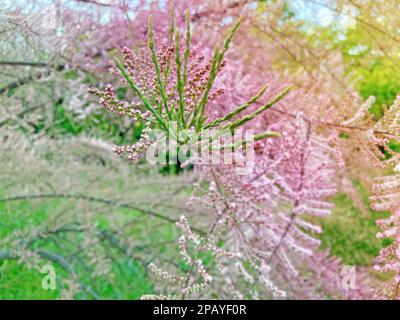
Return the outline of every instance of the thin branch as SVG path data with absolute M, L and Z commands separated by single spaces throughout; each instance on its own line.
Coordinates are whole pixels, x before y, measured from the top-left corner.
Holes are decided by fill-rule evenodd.
M 400 43 L 400 39 L 399 39 L 395 37 L 389 33 L 370 23 L 356 16 L 355 19 L 362 24 L 378 32 L 395 41 L 396 42 Z M 319 1 L 309 0 L 304 0 L 319 6 L 321 6 L 328 9 L 340 14 L 341 12 L 339 9 L 335 8 L 323 3 L 317 2 Z
M 80 2 L 88 4 L 92 4 L 104 7 L 118 7 L 118 6 L 110 4 L 104 3 L 98 1 L 92 0 L 75 0 L 76 2 Z
M 232 3 L 228 5 L 224 8 L 220 10 L 208 10 L 200 12 L 194 13 L 191 17 L 191 21 L 195 21 L 199 20 L 203 17 L 206 17 L 215 14 L 221 15 L 223 16 L 227 14 L 228 10 L 229 10 L 241 7 L 245 5 L 250 1 L 247 0 L 239 0 L 237 1 Z
M 289 233 L 293 224 L 294 220 L 296 216 L 294 209 L 299 206 L 301 200 L 297 199 L 294 202 L 294 208 L 291 213 L 290 216 L 289 221 L 285 227 L 284 231 L 281 236 L 277 244 L 273 250 L 271 255 L 268 260 L 268 264 L 270 264 L 277 253 L 284 243 L 286 237 Z M 305 167 L 306 165 L 305 152 L 304 149 L 300 156 L 300 166 L 301 164 L 300 173 L 300 181 L 299 185 L 297 189 L 297 194 L 301 193 L 304 185 Z M 308 142 L 310 138 L 311 124 L 307 122 L 307 127 L 306 138 L 307 142 Z
M 48 67 L 49 65 L 48 63 L 36 62 L 15 61 L 0 61 L 0 65 L 13 66 L 22 66 L 39 67 Z
M 18 201 L 38 199 L 46 199 L 63 198 L 81 200 L 100 203 L 118 207 L 132 209 L 151 216 L 167 221 L 174 224 L 179 221 L 178 220 L 171 218 L 160 213 L 142 208 L 132 205 L 124 203 L 120 203 L 114 200 L 98 198 L 95 197 L 78 194 L 51 193 L 53 194 L 50 194 L 23 195 L 0 199 L 0 202 L 5 202 Z M 201 234 L 206 234 L 203 230 L 193 227 L 192 229 L 197 232 Z
M 311 124 L 315 124 L 324 126 L 328 127 L 332 127 L 341 128 L 346 130 L 363 131 L 367 131 L 371 129 L 370 127 L 362 127 L 354 126 L 348 125 L 350 126 L 325 121 L 317 120 L 312 120 L 304 117 L 303 120 L 308 123 Z M 271 111 L 280 113 L 281 114 L 285 115 L 292 118 L 298 117 L 294 114 L 287 111 L 272 108 Z M 399 138 L 393 135 L 388 132 L 379 130 L 373 130 L 374 135 L 375 134 L 380 134 L 384 135 L 390 138 L 397 139 Z

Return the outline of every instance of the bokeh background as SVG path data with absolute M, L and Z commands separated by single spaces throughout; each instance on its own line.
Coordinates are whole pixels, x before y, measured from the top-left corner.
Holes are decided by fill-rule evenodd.
M 90 86 L 100 87 L 113 80 L 107 69 L 117 50 L 123 46 L 132 46 L 145 31 L 147 13 L 154 13 L 156 29 L 163 27 L 162 17 L 168 5 L 165 1 L 72 0 L 48 1 L 0 0 L 0 299 L 58 299 L 62 298 L 91 299 L 137 299 L 156 290 L 157 282 L 148 274 L 147 265 L 154 261 L 185 270 L 186 266 L 177 258 L 175 221 L 183 213 L 196 217 L 196 226 L 200 228 L 206 221 L 209 208 L 189 204 L 197 174 L 192 170 L 181 171 L 174 167 L 153 167 L 143 162 L 135 166 L 112 153 L 113 145 L 134 143 L 139 137 L 144 125 L 117 117 L 101 107 L 96 99 L 87 92 Z M 364 99 L 374 94 L 376 101 L 370 110 L 376 120 L 383 116 L 385 106 L 391 104 L 400 90 L 399 53 L 399 3 L 395 1 L 330 0 L 265 0 L 259 1 L 183 1 L 192 11 L 194 28 L 225 29 L 242 10 L 250 12 L 246 29 L 258 42 L 248 44 L 248 56 L 260 71 L 275 74 L 306 90 L 325 90 L 338 101 L 351 92 L 358 92 Z M 376 238 L 377 228 L 375 220 L 386 215 L 371 210 L 368 196 L 372 179 L 379 173 L 360 158 L 349 157 L 348 174 L 340 177 L 338 192 L 331 200 L 336 206 L 330 217 L 318 220 L 324 231 L 320 237 L 323 248 L 327 248 L 346 265 L 355 265 L 378 283 L 385 280 L 385 275 L 377 274 L 372 267 L 375 257 L 388 241 Z M 41 286 L 43 275 L 37 268 L 47 264 L 54 265 L 57 275 L 57 289 L 47 291 Z M 128 89 L 122 86 L 116 89 L 119 96 L 124 97 Z M 257 51 L 257 43 L 262 43 L 263 51 Z M 391 146 L 393 150 L 400 150 L 394 141 Z M 319 104 L 316 97 L 309 105 Z

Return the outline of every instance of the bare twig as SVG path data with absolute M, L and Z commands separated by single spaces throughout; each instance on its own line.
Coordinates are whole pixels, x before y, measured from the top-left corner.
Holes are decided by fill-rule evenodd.
M 49 65 L 48 63 L 38 62 L 19 61 L 0 61 L 0 65 L 13 66 L 21 66 L 40 67 L 48 67 Z
M 70 199 L 83 200 L 93 202 L 101 203 L 118 207 L 132 209 L 151 216 L 167 221 L 174 224 L 179 221 L 177 220 L 154 211 L 142 208 L 129 204 L 123 203 L 113 200 L 99 198 L 77 194 L 52 193 L 52 194 L 23 195 L 0 199 L 0 202 L 6 202 L 26 200 L 41 199 L 67 198 Z M 191 228 L 195 231 L 201 234 L 205 234 L 204 231 L 197 228 Z

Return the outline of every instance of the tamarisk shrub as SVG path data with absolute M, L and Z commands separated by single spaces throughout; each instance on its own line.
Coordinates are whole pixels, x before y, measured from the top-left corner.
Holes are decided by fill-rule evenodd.
M 55 1 L 40 0 L 27 3 L 20 1 L 3 1 L 0 10 L 0 61 L 2 72 L 0 83 L 0 97 L 2 104 L 0 115 L 0 127 L 9 126 L 28 132 L 31 137 L 39 137 L 50 132 L 52 136 L 66 134 L 88 133 L 99 136 L 104 128 L 109 133 L 116 128 L 124 132 L 122 120 L 115 121 L 105 113 L 100 114 L 97 102 L 91 101 L 87 91 L 88 81 L 96 81 L 95 72 L 96 68 L 92 67 L 94 59 L 108 50 L 107 45 L 91 47 L 94 43 L 93 37 L 106 29 L 105 17 L 111 14 L 107 7 L 96 6 L 89 9 L 87 5 L 77 6 L 75 0 Z M 101 121 L 105 126 L 98 126 Z
M 249 100 L 243 104 L 234 108 L 228 113 L 211 121 L 207 116 L 207 103 L 223 93 L 223 88 L 213 89 L 214 83 L 219 72 L 223 69 L 225 64 L 224 57 L 230 46 L 234 34 L 239 27 L 241 20 L 234 24 L 227 36 L 221 49 L 217 46 L 209 62 L 205 61 L 206 57 L 191 48 L 191 37 L 190 14 L 186 11 L 186 26 L 184 46 L 182 42 L 180 30 L 175 30 L 174 17 L 174 10 L 171 4 L 171 22 L 168 42 L 163 44 L 158 50 L 155 46 L 155 40 L 153 31 L 152 16 L 149 17 L 148 30 L 148 48 L 143 49 L 137 54 L 127 48 L 122 51 L 124 63 L 117 60 L 111 71 L 119 74 L 124 81 L 131 87 L 137 99 L 133 102 L 119 101 L 112 86 L 108 85 L 103 91 L 91 87 L 90 92 L 100 97 L 100 103 L 108 109 L 117 113 L 122 116 L 126 116 L 145 123 L 145 129 L 141 138 L 138 143 L 132 146 L 117 147 L 113 150 L 119 154 L 129 154 L 129 160 L 137 160 L 151 144 L 148 132 L 153 128 L 158 128 L 164 131 L 167 138 L 172 135 L 171 128 L 176 128 L 178 132 L 173 136 L 180 144 L 185 142 L 179 140 L 179 132 L 183 130 L 198 134 L 207 129 L 227 130 L 232 131 L 250 121 L 271 107 L 288 93 L 289 88 L 285 89 L 269 102 L 264 104 L 252 113 L 242 116 L 241 114 L 261 97 L 267 88 L 265 85 Z M 270 136 L 276 136 L 276 132 L 264 132 L 253 137 L 258 140 Z M 235 116 L 240 117 L 231 122 Z
M 255 170 L 245 175 L 236 174 L 237 164 L 227 165 L 197 166 L 207 184 L 197 183 L 199 194 L 193 201 L 209 207 L 214 216 L 208 232 L 204 235 L 197 235 L 190 230 L 185 217 L 178 225 L 183 235 L 178 241 L 181 256 L 187 265 L 186 274 L 178 275 L 151 265 L 150 270 L 167 283 L 160 295 L 145 295 L 143 299 L 216 297 L 221 298 L 257 299 L 261 298 L 320 299 L 328 298 L 349 299 L 361 299 L 369 296 L 370 292 L 359 273 L 355 287 L 350 288 L 343 285 L 342 278 L 342 266 L 339 259 L 329 256 L 329 252 L 319 252 L 320 242 L 316 235 L 322 232 L 320 226 L 312 222 L 313 217 L 328 216 L 333 205 L 325 200 L 336 192 L 334 180 L 335 164 L 331 156 L 332 150 L 327 140 L 317 136 L 300 113 L 294 121 L 280 123 L 282 135 L 277 139 L 267 139 L 263 145 L 256 144 L 257 156 L 255 162 Z M 203 260 L 198 260 L 205 251 L 209 251 L 213 262 L 205 266 Z M 186 239 L 193 243 L 191 256 L 187 256 Z M 176 293 L 190 292 L 189 296 Z
M 111 84 L 103 90 L 92 88 L 91 92 L 99 97 L 102 105 L 113 112 L 145 123 L 146 128 L 140 141 L 134 146 L 117 147 L 113 150 L 119 154 L 128 154 L 129 159 L 137 160 L 151 144 L 148 133 L 151 128 L 161 128 L 168 136 L 175 125 L 178 131 L 190 130 L 197 134 L 211 128 L 232 130 L 242 127 L 256 128 L 260 134 L 255 136 L 256 143 L 252 146 L 256 153 L 254 169 L 245 175 L 237 175 L 235 169 L 246 164 L 234 164 L 212 166 L 200 165 L 198 169 L 207 183 L 208 189 L 199 188 L 203 196 L 198 200 L 211 206 L 214 216 L 209 230 L 200 243 L 189 229 L 178 225 L 185 236 L 178 241 L 181 256 L 189 269 L 186 275 L 165 271 L 153 263 L 150 268 L 153 273 L 173 284 L 158 295 L 150 295 L 143 298 L 167 298 L 178 297 L 177 292 L 186 292 L 179 298 L 186 298 L 187 294 L 212 296 L 215 291 L 218 297 L 277 298 L 361 298 L 364 290 L 346 290 L 335 280 L 341 266 L 339 262 L 318 251 L 320 244 L 316 234 L 323 232 L 313 221 L 313 217 L 329 216 L 332 206 L 326 199 L 336 192 L 334 174 L 336 164 L 332 156 L 335 150 L 329 146 L 329 141 L 318 134 L 313 122 L 296 110 L 288 115 L 287 108 L 281 107 L 288 92 L 285 88 L 266 104 L 260 103 L 259 99 L 267 89 L 265 85 L 252 97 L 238 107 L 224 105 L 224 110 L 215 112 L 210 108 L 218 106 L 219 99 L 238 99 L 242 93 L 230 89 L 228 96 L 224 86 L 214 89 L 214 84 L 220 84 L 219 76 L 226 72 L 225 79 L 235 73 L 224 58 L 241 20 L 231 28 L 221 50 L 217 47 L 211 55 L 191 46 L 190 15 L 186 14 L 185 38 L 182 42 L 179 29 L 175 30 L 173 9 L 171 9 L 171 22 L 168 35 L 160 47 L 156 48 L 151 17 L 148 26 L 147 48 L 135 51 L 124 47 L 122 51 L 124 62 L 117 60 L 111 70 L 130 86 L 136 96 L 133 102 L 119 101 Z M 231 259 L 229 263 L 222 263 L 216 253 L 222 244 Z M 200 257 L 207 250 L 211 252 L 215 266 L 206 265 Z M 191 239 L 195 251 L 194 256 L 188 256 L 186 239 Z M 276 104 L 273 115 L 263 113 Z M 271 139 L 278 131 L 282 134 L 280 139 Z M 239 148 L 236 153 L 240 154 L 244 151 Z M 275 88 L 283 85 L 272 83 Z M 224 292 L 223 287 L 229 288 L 228 292 Z
M 300 112 L 294 121 L 283 120 L 274 124 L 273 128 L 281 127 L 281 137 L 277 139 L 267 139 L 265 143 L 256 143 L 256 157 L 254 171 L 247 175 L 238 176 L 231 166 L 221 166 L 211 169 L 204 167 L 200 169 L 211 183 L 208 189 L 207 197 L 201 200 L 212 205 L 217 216 L 226 223 L 229 237 L 236 240 L 234 248 L 242 254 L 254 269 L 254 278 L 263 282 L 265 296 L 285 298 L 325 298 L 331 296 L 338 298 L 361 298 L 366 290 L 355 291 L 345 290 L 335 279 L 340 272 L 341 265 L 336 259 L 331 260 L 318 251 L 320 243 L 315 235 L 322 232 L 321 227 L 312 222 L 312 217 L 324 217 L 329 215 L 333 205 L 325 200 L 336 192 L 334 176 L 336 165 L 332 158 L 332 150 L 327 140 L 314 133 L 310 124 L 303 120 L 303 116 Z M 324 290 L 312 288 L 313 281 L 317 282 Z M 325 268 L 332 272 L 319 272 Z M 307 282 L 309 287 L 304 287 Z

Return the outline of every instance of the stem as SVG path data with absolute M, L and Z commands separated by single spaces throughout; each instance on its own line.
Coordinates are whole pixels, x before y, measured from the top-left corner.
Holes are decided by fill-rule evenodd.
M 187 71 L 188 59 L 190 52 L 191 32 L 190 19 L 190 15 L 189 10 L 186 10 L 186 38 L 185 43 L 184 62 L 183 81 L 184 86 L 186 85 L 187 79 Z
M 231 119 L 236 115 L 242 112 L 247 109 L 250 105 L 254 103 L 263 95 L 266 90 L 268 86 L 269 85 L 264 85 L 259 91 L 258 93 L 245 103 L 242 105 L 236 108 L 235 109 L 224 116 L 220 118 L 214 120 L 206 125 L 205 128 L 211 128 L 216 126 L 223 122 L 224 122 Z
M 211 63 L 210 72 L 207 82 L 206 87 L 202 96 L 200 103 L 195 109 L 191 125 L 190 126 L 196 122 L 196 131 L 200 131 L 202 119 L 205 111 L 205 107 L 208 100 L 208 96 L 211 89 L 215 80 L 218 68 L 217 68 L 219 56 L 219 48 L 220 47 L 216 46 Z
M 162 75 L 160 65 L 159 65 L 155 49 L 154 38 L 154 33 L 153 29 L 152 16 L 149 16 L 148 26 L 149 40 L 148 45 L 151 53 L 151 57 L 156 71 L 157 76 L 157 80 L 159 87 L 162 100 L 165 110 L 169 119 L 171 120 L 171 116 L 170 111 L 168 105 L 165 87 L 163 82 L 162 79 Z M 162 111 L 161 108 L 160 108 L 159 112 L 161 115 Z
M 255 117 L 271 107 L 287 95 L 291 88 L 289 86 L 285 89 L 272 100 L 252 113 L 243 117 L 242 118 L 237 120 L 222 127 L 224 129 L 231 129 L 231 130 L 241 126 L 255 118 Z
M 23 195 L 6 198 L 1 198 L 0 201 L 1 202 L 19 201 L 37 199 L 48 199 L 61 198 L 83 200 L 93 202 L 102 203 L 107 205 L 118 206 L 118 207 L 132 209 L 140 212 L 166 221 L 175 224 L 178 220 L 171 218 L 160 213 L 156 212 L 125 203 L 120 203 L 114 200 L 93 197 L 79 194 L 59 193 L 53 193 L 49 194 Z M 195 228 L 191 228 L 200 234 L 206 234 L 203 230 Z
M 175 57 L 177 69 L 177 89 L 179 97 L 179 114 L 177 118 L 180 119 L 182 128 L 186 128 L 186 124 L 184 118 L 184 83 L 182 79 L 182 68 L 181 55 L 180 50 L 181 52 L 181 35 L 179 31 L 178 30 L 175 34 L 175 52 L 176 56 Z

